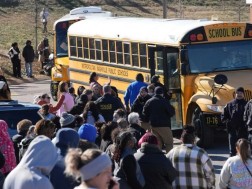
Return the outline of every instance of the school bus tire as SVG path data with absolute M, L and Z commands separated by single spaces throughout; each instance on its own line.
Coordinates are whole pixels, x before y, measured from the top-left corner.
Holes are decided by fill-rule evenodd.
M 203 148 L 209 148 L 213 146 L 214 142 L 214 129 L 209 127 L 210 126 L 204 125 L 203 118 L 203 114 L 199 107 L 198 107 L 193 111 L 192 118 L 192 124 L 195 128 L 196 134 L 197 139 L 196 142 L 197 145 Z
M 53 100 L 56 101 L 57 101 L 57 94 L 59 82 L 51 81 L 50 88 L 50 92 Z

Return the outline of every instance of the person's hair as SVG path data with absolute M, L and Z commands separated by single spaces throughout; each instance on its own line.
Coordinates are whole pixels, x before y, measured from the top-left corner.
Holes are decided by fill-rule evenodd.
M 18 45 L 17 41 L 16 43 L 15 41 L 14 44 L 13 42 L 11 46 L 14 47 Z
M 96 72 L 92 72 L 90 75 L 89 80 L 89 84 L 93 82 L 97 82 L 93 79 L 97 76 L 97 73 Z
M 111 138 L 114 144 L 115 144 L 117 136 L 118 136 L 120 132 L 121 132 L 119 128 L 118 127 L 114 129 L 111 133 Z
M 88 95 L 92 94 L 94 92 L 90 89 L 85 89 L 83 92 L 83 94 Z
M 77 90 L 77 95 L 80 96 L 83 92 L 85 89 L 85 87 L 83 86 L 79 86 Z
M 30 39 L 29 41 L 28 39 L 26 42 L 26 45 L 30 45 L 31 43 Z
M 68 91 L 70 92 L 68 93 L 74 94 L 75 92 L 75 91 L 74 87 L 69 87 Z
M 101 134 L 101 138 L 106 141 L 110 141 L 112 140 L 111 138 L 111 134 L 114 129 L 118 127 L 117 123 L 115 122 L 108 122 L 107 124 L 103 124 L 102 128 L 101 126 L 101 132 L 100 130 Z
M 144 78 L 142 74 L 140 73 L 139 72 L 136 76 L 136 80 L 142 82 L 144 82 Z
M 139 119 L 139 114 L 135 112 L 133 112 L 128 115 L 128 120 L 129 124 L 133 124 L 138 123 Z
M 102 154 L 102 151 L 101 151 L 97 149 L 88 149 L 82 153 L 82 151 L 81 150 L 77 148 L 78 149 L 69 149 L 67 154 L 65 158 L 65 166 L 66 164 L 65 173 L 67 175 L 72 176 L 76 179 L 77 179 L 81 176 L 79 171 L 82 167 L 86 165 L 96 158 Z
M 236 146 L 239 153 L 239 155 L 244 163 L 247 163 L 247 160 L 250 159 L 251 159 L 251 152 L 250 145 L 249 141 L 243 138 L 239 139 L 236 143 Z
M 112 158 L 114 160 L 117 162 L 120 162 L 121 156 L 123 152 L 127 146 L 129 141 L 133 140 L 133 136 L 130 132 L 126 131 L 120 133 L 119 134 L 116 138 L 115 141 L 115 149 L 114 154 Z
M 110 85 L 105 85 L 104 84 L 103 89 L 104 94 L 112 92 L 110 91 L 112 90 Z
M 195 139 L 195 130 L 193 126 L 189 125 L 185 125 L 183 129 L 183 131 L 181 137 L 181 141 L 185 144 L 190 144 L 194 143 Z
M 36 123 L 34 131 L 36 135 L 44 135 L 50 138 L 51 138 L 55 130 L 55 125 L 52 121 L 43 119 L 40 120 Z
M 67 85 L 67 82 L 63 81 L 62 81 L 59 83 L 58 90 L 59 93 L 68 92 L 65 90 L 65 86 Z
M 22 119 L 24 120 L 19 121 L 17 125 L 17 132 L 20 133 L 24 134 L 25 135 L 28 131 L 30 127 L 31 125 L 32 127 L 32 122 L 31 121 L 27 119 Z
M 41 95 L 41 99 L 42 97 L 43 99 L 47 97 L 48 96 L 50 96 L 46 93 L 45 93 Z
M 155 85 L 153 84 L 149 84 L 147 87 L 148 90 L 152 90 L 154 93 L 155 87 Z
M 117 121 L 118 127 L 123 130 L 128 128 L 129 125 L 126 119 L 127 118 L 119 118 Z
M 34 129 L 35 131 L 35 126 L 33 125 L 31 126 L 30 126 L 26 134 L 26 137 L 33 136 L 35 135 Z
M 89 142 L 89 141 L 84 139 L 80 139 L 79 142 L 78 148 L 80 148 L 83 152 L 87 150 L 88 149 L 99 149 L 97 145 L 95 143 L 91 142 Z
M 75 127 L 79 129 L 80 126 L 83 125 L 84 121 L 83 117 L 82 117 L 79 115 L 75 115 Z
M 126 118 L 126 112 L 121 108 L 114 111 L 114 113 L 115 113 L 121 118 Z
M 5 90 L 4 88 L 4 86 L 1 90 L 0 88 L 0 96 L 6 99 L 8 99 L 8 94 L 7 96 L 8 91 L 7 87 Z M 5 85 L 6 85 L 6 84 L 5 83 Z
M 118 97 L 118 91 L 116 87 L 115 86 L 111 86 L 111 90 L 112 94 L 114 97 Z
M 49 114 L 49 110 L 50 106 L 48 104 L 44 104 L 41 106 L 42 112 L 44 115 L 48 115 Z
M 83 118 L 85 122 L 87 121 L 88 113 L 89 110 L 94 118 L 95 122 L 99 120 L 99 110 L 96 104 L 92 101 L 91 101 L 89 102 L 85 105 L 85 107 L 83 113 Z

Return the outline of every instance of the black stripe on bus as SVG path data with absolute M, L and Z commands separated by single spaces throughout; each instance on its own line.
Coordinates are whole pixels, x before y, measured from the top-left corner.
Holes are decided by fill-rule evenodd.
M 106 74 L 98 73 L 99 76 L 106 78 L 109 76 L 113 81 L 113 79 L 116 80 L 121 81 L 129 83 L 133 82 L 136 80 L 122 78 Z M 88 74 L 92 73 L 92 71 L 89 71 L 72 68 L 69 68 L 70 71 L 73 72 Z
M 69 81 L 72 83 L 76 83 L 82 85 L 89 86 L 90 84 L 89 83 L 77 80 L 73 80 Z M 118 90 L 118 93 L 123 94 L 125 94 L 125 91 L 122 90 Z
M 138 68 L 130 66 L 127 66 L 110 63 L 100 62 L 98 62 L 90 60 L 84 60 L 76 58 L 71 57 L 68 59 L 81 62 L 85 63 L 98 64 L 96 65 L 106 66 L 118 68 L 129 70 L 132 70 L 146 73 L 150 73 L 150 70 L 147 68 Z

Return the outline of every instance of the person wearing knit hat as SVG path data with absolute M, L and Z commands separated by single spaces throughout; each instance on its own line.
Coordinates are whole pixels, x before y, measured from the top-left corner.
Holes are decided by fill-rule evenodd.
M 84 124 L 79 128 L 78 133 L 80 138 L 83 139 L 84 139 L 90 142 L 95 143 L 96 138 L 97 134 L 97 130 L 95 126 L 94 126 L 90 124 L 86 123 Z
M 64 112 L 60 118 L 60 124 L 62 128 L 74 128 L 75 126 L 75 116 L 72 115 L 67 113 L 68 112 Z
M 227 103 L 221 115 L 221 121 L 225 124 L 226 124 L 228 135 L 230 156 L 235 156 L 237 152 L 236 151 L 236 143 L 238 139 L 243 138 L 247 139 L 248 137 L 248 132 L 247 130 L 245 120 L 247 123 L 248 118 L 249 117 L 244 114 L 244 111 L 246 114 L 245 107 L 247 103 L 247 102 L 244 98 L 244 92 L 245 92 L 243 87 L 238 87 L 235 91 L 235 99 Z
M 140 139 L 138 144 L 141 143 L 140 147 L 134 155 L 136 160 L 138 163 L 140 167 L 146 182 L 144 188 L 158 189 L 163 188 L 171 189 L 172 187 L 171 183 L 175 180 L 176 176 L 178 175 L 176 170 L 172 165 L 172 164 L 168 158 L 166 158 L 164 154 L 160 149 L 158 145 L 158 141 L 156 136 L 149 132 L 145 134 L 144 134 L 141 139 Z
M 157 136 L 159 143 L 160 148 L 161 150 L 164 145 L 166 149 L 167 154 L 173 147 L 173 137 L 171 129 L 171 117 L 175 114 L 175 110 L 173 106 L 170 104 L 169 100 L 163 97 L 163 95 L 164 91 L 162 87 L 158 86 L 155 89 L 155 95 L 146 102 L 143 108 L 143 112 L 142 112 L 145 117 L 146 120 L 149 120 L 151 131 Z

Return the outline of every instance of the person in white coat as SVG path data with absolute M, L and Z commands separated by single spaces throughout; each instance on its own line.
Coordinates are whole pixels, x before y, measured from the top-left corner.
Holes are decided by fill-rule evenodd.
M 16 168 L 12 171 L 10 173 L 5 180 L 3 189 L 53 189 L 52 185 L 48 178 L 48 176 L 53 168 L 57 161 L 58 157 L 56 149 L 50 139 L 46 136 L 40 135 L 35 138 L 30 144 L 22 159 Z
M 234 189 L 251 189 L 252 187 L 252 162 L 250 144 L 246 139 L 242 138 L 237 141 L 236 145 L 237 155 L 229 158 L 225 163 L 221 171 L 219 184 L 219 188 L 222 189 L 227 189 L 225 188 Z

